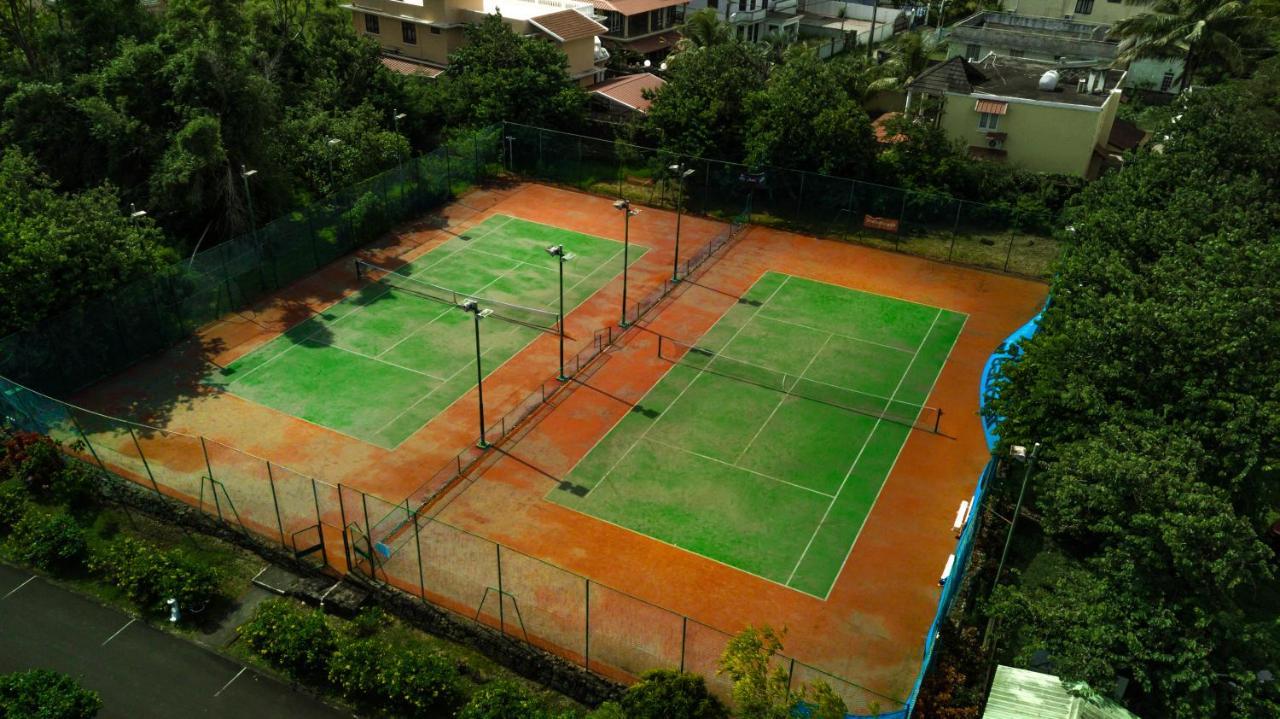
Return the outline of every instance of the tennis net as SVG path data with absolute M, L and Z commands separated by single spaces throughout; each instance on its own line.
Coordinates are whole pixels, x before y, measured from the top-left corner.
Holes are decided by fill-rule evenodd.
M 942 412 L 939 408 L 884 397 L 792 374 L 721 354 L 708 348 L 684 343 L 659 334 L 658 351 L 659 357 L 670 362 L 790 395 L 938 434 Z
M 382 286 L 445 304 L 461 306 L 465 299 L 475 299 L 482 309 L 491 309 L 496 317 L 515 323 L 549 331 L 558 331 L 558 314 L 549 311 L 527 307 L 468 293 L 464 293 L 415 278 L 410 275 L 411 270 L 408 265 L 397 270 L 384 268 L 361 259 L 356 259 L 357 278 L 367 279 Z

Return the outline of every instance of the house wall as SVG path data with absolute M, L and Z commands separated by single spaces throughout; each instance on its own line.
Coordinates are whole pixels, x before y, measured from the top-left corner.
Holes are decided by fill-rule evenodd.
M 1063 105 L 1034 104 L 1014 98 L 989 98 L 1009 102 L 1007 114 L 1001 117 L 996 131 L 1007 134 L 1004 144 L 1007 162 L 1034 171 L 1088 176 L 1093 151 L 1099 136 L 1103 134 L 1103 121 L 1108 135 L 1120 94 L 1113 92 L 1102 108 L 1075 107 Z M 960 141 L 966 146 L 987 147 L 987 130 L 979 128 L 979 114 L 975 109 L 977 96 L 948 93 L 940 125 L 947 135 Z
M 1149 6 L 1122 2 L 1121 0 L 1092 0 L 1092 8 L 1087 12 L 1077 12 L 1081 3 L 1087 4 L 1090 0 L 1002 0 L 1002 10 L 1023 15 L 1028 15 L 1060 18 L 1069 16 L 1076 20 L 1107 24 L 1111 24 L 1118 20 L 1151 11 Z
M 404 43 L 400 20 L 379 16 L 379 32 L 375 34 L 366 30 L 365 13 L 355 9 L 352 13 L 352 21 L 355 32 L 359 35 L 371 38 L 385 50 L 395 54 L 440 65 L 446 64 L 448 54 L 461 45 L 463 41 L 463 32 L 461 28 L 440 29 L 438 34 L 432 34 L 430 25 L 416 24 L 416 44 Z
M 577 77 L 585 73 L 590 73 L 595 69 L 594 62 L 595 37 L 587 37 L 559 44 L 561 49 L 566 55 L 568 59 L 568 72 L 571 77 Z
M 1166 92 L 1175 93 L 1180 91 L 1181 87 L 1180 77 L 1183 70 L 1183 62 L 1179 60 L 1151 59 L 1133 61 L 1127 71 L 1126 87 L 1147 90 L 1160 91 L 1166 72 L 1172 71 L 1173 83 Z

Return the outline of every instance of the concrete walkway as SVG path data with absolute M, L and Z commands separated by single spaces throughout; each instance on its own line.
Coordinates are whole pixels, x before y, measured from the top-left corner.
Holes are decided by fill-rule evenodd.
M 0 674 L 41 667 L 62 672 L 101 694 L 104 706 L 99 718 L 223 717 L 239 719 L 246 717 L 337 718 L 349 715 L 243 665 L 183 639 L 152 628 L 130 616 L 53 585 L 26 571 L 0 565 Z

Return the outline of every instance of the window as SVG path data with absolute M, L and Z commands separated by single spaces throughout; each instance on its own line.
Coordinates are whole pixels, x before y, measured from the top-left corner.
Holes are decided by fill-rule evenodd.
M 707 0 L 707 7 L 713 9 L 719 9 L 719 0 Z
M 1009 48 L 1008 54 L 1012 57 L 1023 57 L 1025 53 L 1024 49 L 1018 48 Z
M 968 44 L 966 48 L 966 59 L 970 61 L 976 61 L 980 58 L 981 50 L 981 46 L 978 44 Z
M 980 112 L 979 125 L 979 130 L 994 131 L 997 129 L 999 118 L 999 114 Z
M 617 12 L 609 11 L 606 14 L 606 20 L 607 34 L 615 36 L 619 36 L 623 34 L 625 21 L 624 16 Z
M 1170 69 L 1165 72 L 1161 80 L 1160 91 L 1164 92 L 1168 92 L 1173 85 L 1174 79 L 1174 72 Z
M 1092 13 L 1094 2 L 1094 0 L 1077 0 L 1075 8 L 1075 14 L 1087 15 Z
M 416 44 L 416 27 L 413 23 L 402 21 L 402 38 L 404 43 L 411 45 Z
M 758 23 L 751 26 L 750 31 L 750 40 L 753 42 L 759 42 L 759 32 L 762 25 Z
M 367 14 L 365 16 L 365 28 L 366 32 L 374 34 L 379 34 L 379 20 L 378 16 Z
M 430 29 L 430 34 L 437 35 L 441 34 L 441 32 L 440 28 L 434 26 L 430 26 L 429 31 Z

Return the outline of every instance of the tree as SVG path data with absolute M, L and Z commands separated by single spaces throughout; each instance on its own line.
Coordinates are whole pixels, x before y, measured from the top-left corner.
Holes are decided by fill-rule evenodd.
M 720 673 L 727 674 L 733 681 L 732 693 L 737 714 L 742 719 L 790 719 L 793 707 L 801 700 L 801 695 L 790 691 L 788 674 L 780 665 L 772 665 L 772 658 L 782 650 L 782 636 L 767 625 L 760 628 L 749 627 L 731 639 L 720 660 Z
M 820 59 L 812 48 L 797 45 L 787 53 L 785 62 L 774 70 L 763 90 L 750 96 L 746 104 L 749 120 L 746 144 L 747 164 L 754 166 L 766 165 L 807 170 L 849 177 L 861 177 L 871 173 L 875 154 L 875 144 L 866 112 L 843 88 L 830 64 Z
M 449 56 L 449 69 L 438 79 L 439 98 L 450 125 L 483 126 L 505 120 L 533 125 L 569 128 L 576 126 L 585 115 L 587 96 L 567 75 L 568 59 L 557 46 L 536 38 L 516 35 L 498 13 L 465 28 L 466 44 Z
M 733 40 L 733 28 L 727 23 L 722 20 L 718 12 L 712 8 L 704 8 L 691 13 L 687 16 L 684 25 L 680 28 L 681 36 L 679 50 L 686 50 L 696 48 L 704 48 L 724 44 Z
M 1275 167 L 1280 167 L 1280 61 L 1271 60 L 1253 80 L 1183 95 L 1178 118 L 1156 131 L 1161 151 L 1140 153 L 1125 168 L 1091 185 L 1067 211 L 1074 246 L 1059 266 L 1052 300 L 1036 336 L 1017 347 L 1017 360 L 1002 364 L 988 415 L 1003 418 L 1000 433 L 1006 443 L 1044 443 L 1031 496 L 1047 542 L 1035 572 L 999 589 L 990 606 L 1020 658 L 1047 649 L 1062 677 L 1106 688 L 1118 675 L 1131 679 L 1130 705 L 1141 715 L 1187 718 L 1272 716 L 1280 712 L 1280 690 L 1262 674 L 1280 666 L 1280 627 L 1275 555 L 1261 540 L 1280 503 L 1276 471 L 1280 453 L 1280 322 L 1271 308 L 1279 304 L 1280 240 L 1273 221 L 1280 209 Z
M 720 701 L 710 694 L 702 676 L 665 670 L 657 670 L 646 673 L 639 682 L 629 687 L 621 702 L 621 706 L 627 719 L 728 719 L 729 713 Z
M 1210 63 L 1219 63 L 1233 74 L 1240 74 L 1246 66 L 1245 48 L 1263 44 L 1263 29 L 1274 21 L 1260 16 L 1250 4 L 1236 0 L 1128 0 L 1133 3 L 1149 6 L 1151 11 L 1119 20 L 1111 27 L 1111 36 L 1120 41 L 1116 61 L 1123 66 L 1140 59 L 1183 59 L 1183 69 L 1180 80 L 1184 87 L 1190 86 Z
M 80 687 L 71 677 L 53 671 L 37 669 L 0 676 L 0 716 L 9 719 L 91 719 L 98 714 L 102 706 L 102 700 L 97 692 Z
M 664 150 L 682 154 L 734 160 L 742 157 L 748 114 L 746 107 L 747 98 L 763 85 L 767 77 L 767 62 L 762 48 L 734 39 L 702 47 L 692 47 L 672 54 L 668 60 L 667 83 L 655 92 L 646 121 L 647 131 L 655 136 Z

